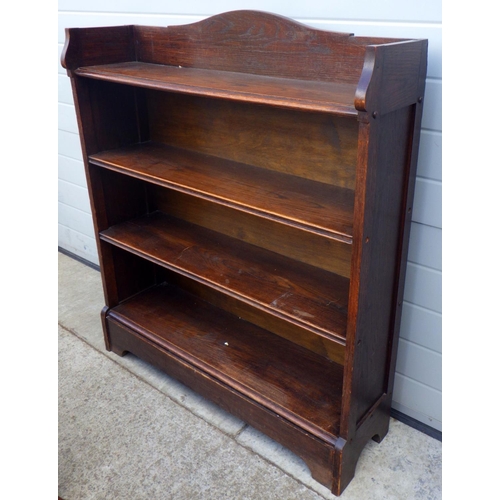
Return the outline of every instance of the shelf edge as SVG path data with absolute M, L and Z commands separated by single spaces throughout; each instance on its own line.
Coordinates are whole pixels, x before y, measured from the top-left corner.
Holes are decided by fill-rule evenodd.
M 100 72 L 92 67 L 81 67 L 74 70 L 74 74 L 80 77 L 88 78 L 160 91 L 180 93 L 205 97 L 217 98 L 236 101 L 270 105 L 283 108 L 295 110 L 329 113 L 339 116 L 352 117 L 357 117 L 359 113 L 354 107 L 330 102 L 324 102 L 305 99 L 301 100 L 290 98 L 275 96 L 269 96 L 249 92 L 235 91 L 227 91 L 220 89 L 176 83 L 167 83 L 139 77 L 133 77 L 122 75 L 117 76 L 110 73 Z
M 99 236 L 101 240 L 147 260 L 172 271 L 209 287 L 258 309 L 313 333 L 343 346 L 346 346 L 346 339 L 341 335 L 304 323 L 292 316 L 281 312 L 257 301 L 252 300 L 209 280 L 164 261 L 154 256 L 133 248 L 105 235 L 101 232 Z
M 242 204 L 222 198 L 204 193 L 193 188 L 186 187 L 178 184 L 144 174 L 122 167 L 105 162 L 90 156 L 88 161 L 93 165 L 113 171 L 166 188 L 202 199 L 246 213 L 291 227 L 309 232 L 316 235 L 350 245 L 352 245 L 352 236 L 347 234 L 334 231 L 330 231 L 311 224 L 303 223 L 281 216 L 269 213 L 263 210 L 254 209 Z
M 139 335 L 159 348 L 167 352 L 172 356 L 193 367 L 198 370 L 202 371 L 204 375 L 225 386 L 232 390 L 236 391 L 242 395 L 283 419 L 303 430 L 307 431 L 315 437 L 330 445 L 335 446 L 338 436 L 327 432 L 323 429 L 302 418 L 298 415 L 281 406 L 274 403 L 263 395 L 240 383 L 228 376 L 194 357 L 187 355 L 183 350 L 143 328 L 120 314 L 110 309 L 108 313 L 108 318 L 122 325 L 133 332 L 135 335 Z

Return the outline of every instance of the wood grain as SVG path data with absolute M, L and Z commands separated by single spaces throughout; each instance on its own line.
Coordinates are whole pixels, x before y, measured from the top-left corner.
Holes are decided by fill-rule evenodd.
M 157 344 L 146 339 L 136 331 L 109 317 L 107 323 L 111 341 L 111 349 L 120 355 L 125 352 L 137 354 L 140 358 L 166 372 L 204 397 L 217 403 L 218 406 L 250 424 L 256 429 L 282 444 L 302 458 L 307 464 L 314 478 L 331 489 L 333 481 L 332 474 L 334 459 L 336 438 L 324 432 L 321 439 L 314 437 L 314 427 L 309 431 L 299 424 L 295 424 L 287 419 L 281 418 L 277 412 L 270 410 L 255 400 L 228 386 L 216 378 L 206 374 L 203 369 L 199 369 Z
M 265 250 L 157 212 L 147 217 L 140 218 L 114 226 L 100 233 L 101 239 L 118 246 L 221 291 L 302 327 L 343 342 L 345 337 L 349 280 Z
M 342 380 L 342 367 L 281 338 L 226 313 L 191 295 L 170 286 L 161 286 L 134 297 L 111 310 L 108 316 L 140 332 L 151 341 L 164 347 L 195 366 L 292 421 L 299 422 L 321 436 L 328 434 L 330 441 L 338 431 Z
M 284 17 L 255 11 L 233 11 L 214 16 L 193 24 L 166 28 L 134 26 L 134 35 L 137 45 L 137 59 L 144 62 L 227 71 L 234 71 L 257 75 L 277 76 L 287 78 L 357 84 L 363 65 L 366 44 L 388 43 L 391 39 L 355 37 L 348 33 L 337 33 L 315 29 Z
M 203 227 L 210 229 L 251 244 L 258 246 L 296 260 L 334 273 L 349 279 L 351 268 L 351 253 L 352 245 L 293 227 L 237 210 L 199 198 L 158 186 L 149 186 L 148 193 L 148 203 L 152 210 L 158 210 Z
M 299 326 L 284 319 L 256 308 L 251 305 L 236 298 L 177 273 L 166 270 L 159 275 L 165 281 L 237 317 L 260 327 L 341 365 L 344 365 L 345 345 L 337 339 L 333 340 L 329 337 L 321 335 Z
M 264 217 L 351 243 L 354 191 L 286 175 L 261 168 L 234 162 L 195 152 L 151 142 L 108 151 L 90 156 L 89 161 L 93 164 L 114 170 L 192 195 Z
M 216 71 L 208 69 L 186 68 L 179 66 L 170 66 L 133 61 L 106 65 L 88 66 L 76 69 L 74 73 L 79 76 L 150 89 L 180 93 L 187 95 L 208 96 L 252 103 L 267 104 L 294 109 L 328 112 L 344 116 L 357 116 L 354 101 L 356 86 L 352 84 L 299 80 L 226 71 Z
M 339 117 L 331 114 L 296 111 L 265 106 L 254 106 L 247 103 L 196 97 L 162 92 L 148 92 L 147 98 L 151 133 L 151 140 L 199 152 L 226 159 L 349 189 L 354 190 L 357 153 L 358 124 L 355 118 Z

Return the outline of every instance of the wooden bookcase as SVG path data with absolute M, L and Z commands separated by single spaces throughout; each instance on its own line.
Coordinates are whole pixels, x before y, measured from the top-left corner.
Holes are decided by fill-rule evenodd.
M 253 11 L 234 11 L 189 25 L 166 27 L 129 26 L 67 29 L 62 63 L 71 78 L 97 240 L 106 303 L 102 315 L 106 347 L 121 356 L 128 351 L 152 363 L 303 457 L 315 478 L 338 496 L 352 479 L 359 454 L 369 439 L 381 440 L 388 431 L 426 71 L 427 41 L 361 37 L 316 30 L 279 16 Z

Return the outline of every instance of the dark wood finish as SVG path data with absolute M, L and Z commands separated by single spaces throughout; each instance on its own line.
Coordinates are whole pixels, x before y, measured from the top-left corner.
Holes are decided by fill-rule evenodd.
M 260 217 L 256 217 L 250 213 L 229 209 L 225 206 L 179 192 L 166 189 L 156 186 L 151 186 L 148 190 L 150 206 L 174 216 L 254 245 L 259 246 L 301 262 L 326 270 L 347 278 L 350 276 L 352 246 L 338 239 L 326 238 L 314 232 L 306 231 Z
M 362 37 L 313 29 L 285 18 L 261 12 L 235 10 L 189 25 L 163 28 L 136 26 L 70 29 L 61 61 L 71 77 L 97 240 L 106 304 L 101 313 L 107 348 L 122 356 L 127 350 L 162 369 L 300 455 L 318 480 L 339 496 L 354 475 L 357 460 L 368 439 L 382 440 L 388 431 L 397 350 L 426 73 L 427 41 Z
M 130 61 L 135 59 L 135 52 L 133 30 L 134 26 L 118 26 L 95 29 L 91 28 L 66 29 L 66 43 L 61 58 L 63 66 L 69 71 L 74 70 L 82 66 L 90 66 L 96 64 L 111 64 L 126 61 Z
M 356 93 L 355 106 L 358 111 L 365 111 L 369 113 L 384 114 L 412 105 L 417 102 L 422 102 L 423 96 L 423 85 L 422 74 L 426 73 L 427 60 L 422 58 L 422 54 L 427 52 L 427 40 L 412 40 L 410 41 L 399 41 L 381 46 L 374 45 L 366 47 L 366 56 L 363 70 Z M 380 92 L 382 88 L 388 90 Z
M 237 72 L 294 79 L 338 83 L 357 84 L 364 62 L 366 44 L 390 44 L 395 39 L 355 37 L 348 33 L 337 33 L 314 29 L 286 18 L 262 12 L 246 11 L 235 11 L 221 14 L 190 25 L 188 29 L 183 26 L 172 26 L 167 29 L 139 26 L 134 27 L 137 46 L 137 60 L 144 62 L 231 72 Z
M 152 142 L 102 152 L 90 156 L 89 160 L 92 164 L 110 169 L 195 196 L 274 220 L 296 226 L 306 230 L 351 242 L 354 194 L 352 190 L 308 180 L 249 165 L 234 162 L 205 154 Z
M 340 401 L 342 389 L 343 370 L 341 366 L 253 325 L 210 305 L 194 296 L 170 285 L 161 285 L 135 296 L 108 312 L 109 317 L 142 334 L 146 338 L 180 358 L 292 422 L 296 423 L 318 437 L 334 443 L 340 425 Z
M 329 113 L 317 113 L 277 108 L 273 106 L 256 106 L 245 102 L 216 99 L 164 92 L 147 92 L 147 99 L 152 140 L 230 160 L 349 189 L 354 190 L 357 158 L 358 126 L 356 118 L 339 116 Z
M 257 247 L 155 211 L 149 216 L 132 220 L 112 227 L 100 233 L 101 239 L 205 284 L 276 316 L 321 335 L 334 337 L 341 341 L 345 340 L 349 280 Z
M 273 314 L 266 314 L 247 303 L 199 282 L 174 272 L 170 272 L 165 275 L 165 279 L 168 283 L 175 284 L 179 288 L 195 295 L 205 301 L 236 316 L 288 340 L 328 359 L 342 365 L 344 364 L 345 344 L 341 339 L 320 335 L 308 328 L 304 328 Z
M 263 76 L 225 71 L 218 71 L 177 66 L 157 67 L 159 65 L 133 61 L 106 65 L 90 66 L 75 70 L 76 75 L 96 79 L 121 83 L 149 89 L 176 92 L 191 95 L 225 98 L 250 103 L 270 104 L 287 108 L 331 112 L 349 116 L 357 116 L 356 110 L 353 105 L 356 86 L 351 84 L 331 83 Z
M 302 458 L 308 465 L 314 477 L 327 487 L 332 488 L 332 473 L 334 457 L 334 447 L 322 439 L 315 438 L 308 432 L 300 426 L 294 424 L 287 419 L 277 417 L 276 413 L 267 409 L 253 399 L 225 385 L 218 378 L 214 378 L 157 344 L 144 337 L 134 330 L 108 317 L 107 321 L 112 351 L 121 356 L 126 352 L 140 353 L 143 360 L 163 370 L 203 396 L 215 402 L 222 408 L 254 426 L 257 429 L 286 446 Z
M 350 314 L 356 315 L 356 320 L 351 323 L 356 324 L 358 331 L 378 331 L 379 335 L 367 336 L 361 340 L 365 345 L 365 349 L 352 349 L 356 356 L 360 356 L 358 368 L 351 367 L 355 373 L 356 394 L 360 395 L 351 405 L 351 412 L 357 425 L 370 408 L 371 402 L 376 401 L 387 393 L 387 376 L 374 378 L 367 359 L 386 369 L 389 354 L 388 349 L 392 326 L 392 316 L 381 313 L 395 308 L 393 292 L 398 264 L 399 233 L 405 171 L 394 166 L 408 163 L 409 144 L 413 117 L 413 109 L 408 107 L 380 117 L 362 128 L 369 136 L 367 155 L 376 154 L 377 158 L 364 164 L 377 166 L 363 174 L 367 176 L 366 191 L 357 215 L 361 220 L 358 226 L 362 235 L 355 240 L 359 242 L 365 257 L 355 261 L 362 264 L 358 273 L 362 276 L 363 289 L 356 290 L 353 285 L 351 299 L 354 303 L 350 309 Z M 371 291 L 376 287 L 379 292 L 375 297 Z M 357 342 L 354 333 L 352 337 L 353 343 Z M 364 168 L 361 161 L 360 169 Z

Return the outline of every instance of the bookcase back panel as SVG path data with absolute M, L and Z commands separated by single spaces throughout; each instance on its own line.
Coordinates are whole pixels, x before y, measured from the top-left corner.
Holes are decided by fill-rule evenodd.
M 136 26 L 134 30 L 139 60 L 151 63 L 201 67 L 211 69 L 296 78 L 356 83 L 363 67 L 364 55 L 364 47 L 370 40 L 350 36 L 350 33 L 336 33 L 315 29 L 279 16 L 271 16 L 263 12 L 233 11 L 189 25 L 171 26 L 167 28 Z
M 351 117 L 338 117 L 325 113 L 313 113 L 262 106 L 251 105 L 244 103 L 163 92 L 147 91 L 149 126 L 152 140 L 243 163 L 350 189 L 354 189 L 357 154 L 357 136 L 358 128 L 356 119 Z
M 149 205 L 159 210 L 198 225 L 280 254 L 340 275 L 349 278 L 351 265 L 351 251 L 352 245 L 291 227 L 212 203 L 208 201 L 156 186 L 149 186 L 148 193 Z
M 266 313 L 234 298 L 176 273 L 165 270 L 164 278 L 166 282 L 172 284 L 221 309 L 303 347 L 343 366 L 345 355 L 345 345 L 327 338 L 318 335 L 282 319 Z

